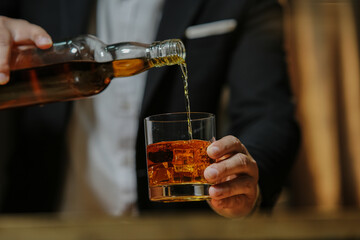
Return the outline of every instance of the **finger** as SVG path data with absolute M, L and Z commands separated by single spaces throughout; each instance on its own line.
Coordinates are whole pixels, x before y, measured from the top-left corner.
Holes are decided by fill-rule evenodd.
M 1 70 L 0 68 L 0 85 L 2 85 L 6 84 L 9 80 L 9 72 L 5 70 Z
M 11 34 L 5 26 L 0 17 L 0 83 L 1 85 L 6 84 L 9 80 L 9 70 L 10 72 L 9 66 L 10 52 L 12 43 L 11 42 Z
M 256 199 L 257 193 L 257 184 L 256 180 L 252 177 L 247 175 L 243 175 L 228 181 L 211 186 L 209 190 L 209 194 L 212 199 L 216 199 L 218 200 L 231 197 L 238 195 L 246 195 L 249 199 L 254 201 Z
M 30 23 L 24 20 L 17 19 L 13 19 L 2 16 L 0 16 L 0 85 L 5 84 L 9 81 L 10 69 L 9 63 L 10 61 L 11 47 L 18 45 L 29 45 L 27 44 L 35 45 L 40 48 L 44 49 L 48 48 L 52 46 L 52 42 L 51 37 L 47 34 L 45 30 L 38 26 Z
M 52 46 L 52 40 L 48 33 L 42 28 L 41 27 L 34 24 L 32 24 L 25 20 L 19 19 L 10 19 L 12 20 L 7 22 L 7 27 L 11 32 L 13 38 L 14 44 L 15 45 L 26 45 L 33 44 L 42 49 L 44 49 L 48 48 Z
M 211 183 L 216 183 L 232 175 L 248 175 L 252 177 L 257 181 L 258 179 L 258 170 L 256 162 L 249 156 L 241 153 L 238 153 L 225 160 L 220 162 L 214 163 L 207 167 L 204 172 L 204 178 Z
M 239 139 L 233 136 L 226 136 L 222 138 L 221 139 L 214 142 L 207 148 L 207 152 L 210 158 L 217 159 L 218 159 L 226 155 L 236 152 L 247 153 L 247 151 L 243 144 L 241 143 Z
M 236 217 L 245 216 L 249 214 L 251 212 L 253 203 L 244 195 L 237 195 L 235 196 L 219 200 L 215 199 L 211 199 L 210 202 L 211 207 L 217 212 L 221 215 L 225 216 L 226 217 Z

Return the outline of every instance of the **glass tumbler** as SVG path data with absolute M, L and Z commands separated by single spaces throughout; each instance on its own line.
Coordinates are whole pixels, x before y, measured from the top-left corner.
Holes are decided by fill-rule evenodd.
M 145 118 L 145 132 L 148 176 L 149 192 L 149 197 L 151 201 L 169 202 L 198 201 L 209 199 L 209 194 L 208 192 L 210 185 L 204 177 L 204 169 L 215 161 L 207 155 L 206 149 L 215 139 L 215 116 L 210 113 L 192 112 L 191 114 L 185 113 L 170 113 L 151 116 Z

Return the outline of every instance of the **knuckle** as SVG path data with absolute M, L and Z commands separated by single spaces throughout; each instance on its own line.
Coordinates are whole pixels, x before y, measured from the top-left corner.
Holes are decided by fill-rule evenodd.
M 232 143 L 235 145 L 243 146 L 242 145 L 241 141 L 237 138 L 233 136 L 231 136 L 232 138 Z
M 232 135 L 227 135 L 229 136 L 226 136 L 228 142 L 229 142 L 234 145 L 241 145 L 241 141 L 236 137 Z
M 2 27 L 8 26 L 12 27 L 15 23 L 15 27 L 17 25 L 27 25 L 30 23 L 27 20 L 23 19 L 19 19 L 11 18 L 4 16 L 0 16 L 0 26 L 4 26 Z
M 222 207 L 227 208 L 242 208 L 245 204 L 245 196 L 243 195 L 237 195 L 235 196 L 234 196 L 224 199 L 221 200 L 222 204 Z
M 222 175 L 229 175 L 227 174 L 231 171 L 232 167 L 229 163 L 228 165 L 228 161 L 225 161 L 218 163 L 218 167 L 219 171 Z
M 10 33 L 6 30 L 4 30 L 0 29 L 0 47 L 9 47 L 10 49 L 11 42 L 11 38 Z
M 252 194 L 254 187 L 253 188 L 253 183 L 250 176 L 246 175 L 241 175 L 243 176 L 238 176 L 234 181 L 233 187 L 232 188 L 233 194 L 231 195 L 237 195 L 246 194 L 244 195 Z
M 244 205 L 245 201 L 245 196 L 243 195 L 236 195 L 238 196 L 234 196 L 233 201 L 233 205 L 235 206 L 239 206 Z
M 7 20 L 8 22 L 8 17 L 7 17 L 0 15 L 0 26 L 2 26 L 6 25 Z
M 231 203 L 232 203 L 231 199 L 227 198 L 223 199 L 221 199 L 220 202 L 221 207 L 226 208 L 227 208 L 231 207 Z
M 229 195 L 229 197 L 237 195 L 237 189 L 236 185 L 235 187 L 229 187 L 231 186 L 227 187 L 226 186 L 225 191 L 227 195 L 228 197 Z
M 236 165 L 242 167 L 248 167 L 250 163 L 249 164 L 248 158 L 247 156 L 241 153 L 238 153 L 234 155 L 235 161 L 236 161 Z
M 10 71 L 10 68 L 7 62 L 8 61 L 6 61 L 2 59 L 0 59 L 0 71 L 2 72 L 6 72 Z
M 30 24 L 27 20 L 23 19 L 16 19 L 16 20 L 19 25 L 29 25 Z
M 235 146 L 240 146 L 242 145 L 239 139 L 234 136 L 231 135 L 226 137 L 227 138 L 227 142 L 230 144 L 225 145 L 226 150 L 231 149 Z
M 231 135 L 230 137 L 229 135 L 229 138 L 230 146 L 238 151 L 245 153 L 246 152 L 246 148 L 242 143 L 237 137 Z
M 18 25 L 19 27 L 14 31 L 14 35 L 13 37 L 15 42 L 19 41 L 23 41 L 25 39 L 29 39 L 33 40 L 44 32 L 42 28 L 38 26 L 27 21 L 28 20 L 19 19 Z
M 219 208 L 225 209 L 223 208 L 228 208 L 231 202 L 229 198 L 225 198 L 223 199 L 212 199 L 216 201 L 213 201 L 213 204 L 215 205 Z
M 33 34 L 33 35 L 42 34 L 46 31 L 41 27 L 35 24 L 32 24 L 30 23 L 31 30 Z
M 241 153 L 236 153 L 229 159 L 216 163 L 216 167 L 219 171 L 221 176 L 222 175 L 227 175 L 235 173 L 234 171 L 242 170 L 240 171 L 242 172 L 248 172 L 248 170 L 250 167 L 250 163 L 246 155 L 245 155 Z
M 253 194 L 254 192 L 254 185 L 251 180 L 250 177 L 246 177 L 248 178 L 245 178 L 243 184 L 244 192 L 247 194 Z

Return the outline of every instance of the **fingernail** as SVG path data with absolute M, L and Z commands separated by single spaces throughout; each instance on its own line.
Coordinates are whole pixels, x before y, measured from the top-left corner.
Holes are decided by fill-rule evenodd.
M 37 44 L 43 46 L 50 45 L 52 44 L 52 40 L 50 38 L 46 37 L 41 37 L 37 39 Z
M 7 83 L 9 79 L 8 75 L 4 74 L 5 73 L 0 73 L 0 84 L 2 85 Z
M 219 148 L 215 146 L 210 145 L 207 150 L 208 154 L 211 155 L 217 155 L 219 151 Z
M 213 185 L 211 188 L 210 186 L 209 193 L 211 197 L 213 197 L 220 196 L 221 194 L 221 190 L 217 188 L 216 189 Z
M 210 179 L 216 179 L 218 175 L 218 170 L 214 168 L 210 167 L 209 167 L 207 168 L 206 168 L 204 173 L 205 177 L 205 178 Z

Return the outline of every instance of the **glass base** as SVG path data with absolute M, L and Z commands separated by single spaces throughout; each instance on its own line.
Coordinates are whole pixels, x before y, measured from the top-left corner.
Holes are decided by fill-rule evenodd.
M 208 190 L 211 185 L 209 184 L 176 184 L 172 185 L 154 186 L 149 188 L 149 197 L 151 201 L 168 202 L 176 202 L 197 201 L 201 201 L 205 200 L 210 199 Z

